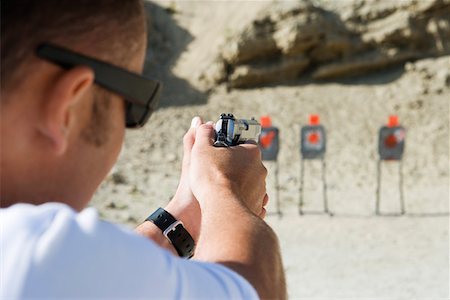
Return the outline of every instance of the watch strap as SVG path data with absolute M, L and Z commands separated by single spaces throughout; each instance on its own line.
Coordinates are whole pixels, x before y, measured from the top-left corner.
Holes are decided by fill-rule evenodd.
M 165 237 L 169 240 L 176 250 L 179 256 L 182 257 L 190 258 L 193 256 L 195 248 L 195 243 L 192 237 L 189 233 L 185 228 L 182 222 L 176 219 L 168 212 L 162 208 L 158 208 L 155 212 L 150 215 L 146 220 L 151 222 L 155 224 L 162 232 Z

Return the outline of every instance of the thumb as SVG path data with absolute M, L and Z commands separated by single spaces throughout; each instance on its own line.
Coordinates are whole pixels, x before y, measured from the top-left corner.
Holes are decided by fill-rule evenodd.
M 215 136 L 215 132 L 214 128 L 212 124 L 203 124 L 198 127 L 196 131 L 195 141 L 195 145 L 211 146 L 214 144 Z
M 191 126 L 187 133 L 185 135 L 183 139 L 184 150 L 184 154 L 185 156 L 189 156 L 195 141 L 196 130 L 203 122 L 201 118 L 197 116 L 192 119 Z

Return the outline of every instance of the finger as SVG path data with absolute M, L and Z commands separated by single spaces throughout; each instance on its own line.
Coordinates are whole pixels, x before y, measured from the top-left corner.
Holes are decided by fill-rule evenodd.
M 202 124 L 196 129 L 195 138 L 195 144 L 197 144 L 200 146 L 207 146 L 205 145 L 211 146 L 214 144 L 215 132 L 214 127 L 210 124 Z
M 246 140 L 244 144 L 247 144 L 258 145 L 258 143 L 256 141 L 252 140 L 247 140 L 247 142 Z
M 252 149 L 256 151 L 258 150 L 259 152 L 259 146 L 253 142 L 246 142 L 242 144 L 237 145 L 243 148 L 250 149 Z
M 201 118 L 198 116 L 197 116 L 193 118 L 191 122 L 191 127 L 189 128 L 196 128 L 198 127 L 203 123 Z
M 193 118 L 191 122 L 191 126 L 187 133 L 185 135 L 183 139 L 184 149 L 184 155 L 189 155 L 195 141 L 195 134 L 196 128 L 198 128 L 202 123 L 202 119 L 197 116 Z
M 190 128 L 183 138 L 184 154 L 185 155 L 189 155 L 195 142 L 195 128 Z

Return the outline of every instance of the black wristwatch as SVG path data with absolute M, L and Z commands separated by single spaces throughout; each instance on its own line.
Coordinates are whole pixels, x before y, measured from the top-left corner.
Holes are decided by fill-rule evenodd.
M 150 215 L 146 220 L 154 223 L 162 232 L 165 237 L 169 240 L 176 250 L 180 257 L 190 258 L 193 256 L 195 248 L 195 243 L 192 237 L 189 233 L 184 227 L 182 222 L 176 219 L 168 212 L 162 208 L 158 208 L 155 212 Z

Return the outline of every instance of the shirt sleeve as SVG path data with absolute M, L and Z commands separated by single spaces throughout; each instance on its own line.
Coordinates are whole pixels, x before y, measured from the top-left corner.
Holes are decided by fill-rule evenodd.
M 121 227 L 99 220 L 96 211 L 91 208 L 77 214 L 72 211 L 62 210 L 55 214 L 52 220 L 36 240 L 30 266 L 23 287 L 22 294 L 24 298 L 81 298 L 160 299 L 258 299 L 257 294 L 254 289 L 244 278 L 222 265 L 183 259 L 175 256 L 149 240 Z

